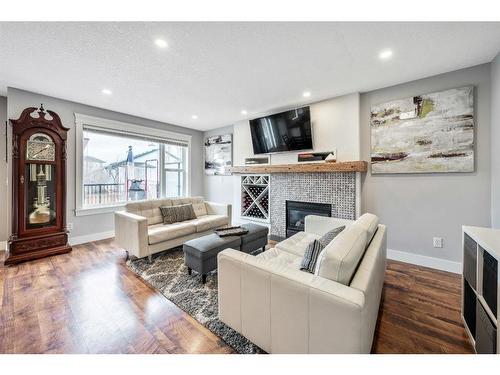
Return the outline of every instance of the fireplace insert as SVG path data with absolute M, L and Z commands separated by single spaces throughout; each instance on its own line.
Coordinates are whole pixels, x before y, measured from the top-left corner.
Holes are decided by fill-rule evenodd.
M 305 217 L 308 215 L 315 215 L 322 216 L 331 217 L 331 204 L 314 203 L 308 202 L 288 201 L 287 199 L 286 204 L 286 236 L 287 238 L 305 229 Z

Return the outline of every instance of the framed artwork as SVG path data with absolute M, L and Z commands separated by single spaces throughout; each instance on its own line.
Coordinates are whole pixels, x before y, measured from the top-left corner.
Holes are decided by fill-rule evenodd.
M 474 117 L 473 86 L 463 87 L 396 100 L 372 106 L 370 119 L 371 139 L 371 166 L 372 174 L 417 173 L 474 172 Z
M 231 175 L 225 168 L 232 166 L 232 134 L 226 134 L 224 135 L 212 136 L 205 139 L 205 174 L 210 175 Z

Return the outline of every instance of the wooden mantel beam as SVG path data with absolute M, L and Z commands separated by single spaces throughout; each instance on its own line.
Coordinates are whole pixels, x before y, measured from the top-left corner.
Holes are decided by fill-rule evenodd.
M 229 167 L 228 171 L 235 174 L 258 173 L 296 173 L 319 172 L 327 173 L 328 172 L 366 172 L 368 163 L 365 161 L 348 161 L 346 162 L 341 162 L 305 163 L 290 164 L 276 165 L 250 165 Z

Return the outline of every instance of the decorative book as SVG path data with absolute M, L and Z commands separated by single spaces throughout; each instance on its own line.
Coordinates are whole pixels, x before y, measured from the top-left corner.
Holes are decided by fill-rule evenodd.
M 236 227 L 231 227 L 215 230 L 215 233 L 220 237 L 236 236 L 240 236 L 248 233 L 248 229 L 246 229 L 240 226 L 234 226 Z

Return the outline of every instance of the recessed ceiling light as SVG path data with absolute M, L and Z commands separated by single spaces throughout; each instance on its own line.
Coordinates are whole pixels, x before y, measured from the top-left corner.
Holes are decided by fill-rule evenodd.
M 156 46 L 158 46 L 160 48 L 166 48 L 168 46 L 167 42 L 163 39 L 156 39 L 155 42 Z
M 242 115 L 246 115 L 248 113 L 246 109 L 245 111 L 244 108 L 241 112 Z
M 101 92 L 106 95 L 111 95 L 112 93 L 112 91 L 108 89 L 102 89 L 102 90 Z
M 198 119 L 198 116 L 197 115 L 193 115 L 190 117 L 194 120 Z
M 386 60 L 392 57 L 393 53 L 392 50 L 388 49 L 384 49 L 386 50 L 382 50 L 379 54 L 379 58 L 383 60 Z
M 303 97 L 307 98 L 311 96 L 311 92 L 310 91 L 306 91 L 302 93 Z

